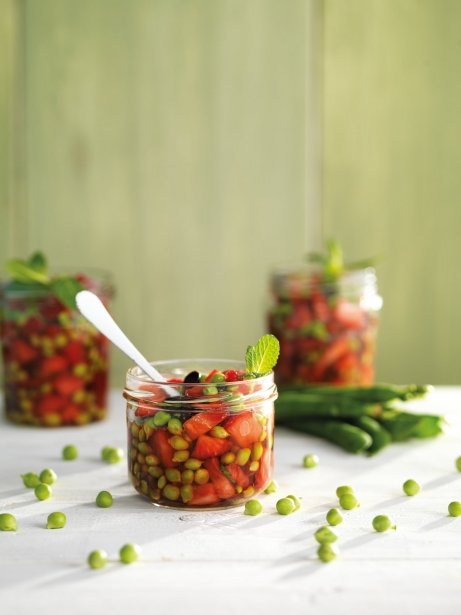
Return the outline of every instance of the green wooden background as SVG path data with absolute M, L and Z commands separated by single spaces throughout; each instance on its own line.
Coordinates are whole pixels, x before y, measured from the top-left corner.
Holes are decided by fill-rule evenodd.
M 461 228 L 461 175 L 458 169 L 461 122 L 461 3 L 453 0 L 135 0 L 0 0 L 0 259 L 42 248 L 53 263 L 101 267 L 112 271 L 117 291 L 112 310 L 125 330 L 150 358 L 203 355 L 237 358 L 265 329 L 269 271 L 279 261 L 298 259 L 328 236 L 339 238 L 351 259 L 377 254 L 380 286 L 385 301 L 378 350 L 379 380 L 459 383 L 461 288 L 458 235 Z M 129 361 L 114 350 L 114 385 L 120 385 Z

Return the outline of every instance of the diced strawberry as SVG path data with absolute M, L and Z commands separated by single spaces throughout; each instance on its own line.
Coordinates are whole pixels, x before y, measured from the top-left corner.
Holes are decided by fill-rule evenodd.
M 36 359 L 38 355 L 38 351 L 32 347 L 23 340 L 17 339 L 12 342 L 10 349 L 10 355 L 11 359 L 16 361 L 22 364 L 27 364 Z
M 210 478 L 217 494 L 221 499 L 227 499 L 233 497 L 235 494 L 235 489 L 229 479 L 221 472 L 219 460 L 215 457 L 205 460 L 204 465 L 208 472 L 209 472 Z
M 67 403 L 61 413 L 61 416 L 63 423 L 74 423 L 80 413 L 80 408 L 76 405 L 72 403 Z
M 191 439 L 194 440 L 207 432 L 212 428 L 220 423 L 225 417 L 227 413 L 222 411 L 200 412 L 194 415 L 185 421 L 183 426 L 186 432 Z
M 149 442 L 153 448 L 155 453 L 160 459 L 163 466 L 167 468 L 175 467 L 178 464 L 172 460 L 175 451 L 168 441 L 171 434 L 163 429 L 157 429 L 150 435 Z
M 273 458 L 272 451 L 266 447 L 260 460 L 260 464 L 255 476 L 255 488 L 258 490 L 265 488 L 268 482 L 271 473 L 273 462 Z
M 63 350 L 64 354 L 71 364 L 85 363 L 86 359 L 86 354 L 84 345 L 80 342 L 76 340 L 71 340 Z
M 223 373 L 227 382 L 233 382 L 238 380 L 239 379 L 239 375 L 237 371 L 232 369 L 228 369 L 228 370 L 223 371 Z
M 223 426 L 240 447 L 246 448 L 258 440 L 263 430 L 261 425 L 252 411 L 244 411 L 230 417 L 223 422 Z
M 45 394 L 38 402 L 36 406 L 36 413 L 42 416 L 49 414 L 54 414 L 60 412 L 64 404 L 64 400 L 60 396 L 53 394 Z
M 85 383 L 82 379 L 77 377 L 72 374 L 64 373 L 66 374 L 62 374 L 55 379 L 53 384 L 55 389 L 62 395 L 69 396 L 79 390 L 83 389 Z
M 344 327 L 350 329 L 361 329 L 365 323 L 364 313 L 360 306 L 343 300 L 339 301 L 334 311 L 334 318 Z
M 203 395 L 203 387 L 198 385 L 197 386 L 191 385 L 193 386 L 187 386 L 185 389 L 185 395 L 189 397 L 202 397 Z
M 341 336 L 328 345 L 314 367 L 314 379 L 317 381 L 322 381 L 325 372 L 329 366 L 333 364 L 343 355 L 350 352 L 348 341 L 345 336 Z
M 137 417 L 147 417 L 152 416 L 155 414 L 155 410 L 151 407 L 150 407 L 143 405 L 138 405 L 136 409 L 135 414 Z
M 68 363 L 64 357 L 59 355 L 55 355 L 43 359 L 40 366 L 40 375 L 45 378 L 66 370 L 68 366 Z
M 250 478 L 243 468 L 237 464 L 233 463 L 224 466 L 223 473 L 228 476 L 231 482 L 245 489 L 249 486 L 250 482 Z
M 188 505 L 197 506 L 203 506 L 213 504 L 219 501 L 219 498 L 212 483 L 208 483 L 201 485 L 195 485 L 193 488 L 193 494 L 192 498 L 188 501 Z
M 192 455 L 192 457 L 199 459 L 205 459 L 221 455 L 228 451 L 231 446 L 229 439 L 222 439 L 204 435 L 200 435 L 197 440 Z
M 144 390 L 150 393 L 146 397 L 146 401 L 158 402 L 162 402 L 167 398 L 167 394 L 164 387 L 154 384 L 143 384 L 139 386 L 139 390 Z

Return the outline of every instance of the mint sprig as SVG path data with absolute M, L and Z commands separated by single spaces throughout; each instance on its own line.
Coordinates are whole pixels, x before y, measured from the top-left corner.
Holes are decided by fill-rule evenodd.
M 374 266 L 377 260 L 372 258 L 346 263 L 344 261 L 342 246 L 335 240 L 331 239 L 325 242 L 326 249 L 324 253 L 308 253 L 308 261 L 319 264 L 326 282 L 335 282 L 347 271 L 356 270 L 368 267 Z
M 7 288 L 11 290 L 31 291 L 36 290 L 48 290 L 52 293 L 65 305 L 71 309 L 76 309 L 75 298 L 76 294 L 85 287 L 75 278 L 70 276 L 60 276 L 52 279 L 49 275 L 46 257 L 40 252 L 35 252 L 29 259 L 25 260 L 16 258 L 7 261 L 5 267 L 12 280 L 7 284 Z
M 271 371 L 277 362 L 280 350 L 280 345 L 278 340 L 273 334 L 266 334 L 260 338 L 254 346 L 248 346 L 246 352 L 245 359 L 247 372 L 250 372 L 256 375 L 263 375 Z

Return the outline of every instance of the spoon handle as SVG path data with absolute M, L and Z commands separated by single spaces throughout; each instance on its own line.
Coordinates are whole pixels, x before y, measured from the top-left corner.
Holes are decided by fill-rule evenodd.
M 129 357 L 153 380 L 157 382 L 165 382 L 166 380 L 145 358 L 127 337 L 113 319 L 99 298 L 90 291 L 84 290 L 77 293 L 76 298 L 76 303 L 79 310 L 86 319 L 90 322 L 117 347 Z

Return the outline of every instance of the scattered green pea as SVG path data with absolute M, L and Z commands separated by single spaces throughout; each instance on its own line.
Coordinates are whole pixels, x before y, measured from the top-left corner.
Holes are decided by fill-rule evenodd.
M 461 456 L 460 456 L 456 458 L 455 462 L 455 466 L 458 471 L 461 472 Z
M 339 524 L 343 521 L 343 517 L 342 516 L 337 508 L 332 508 L 327 512 L 326 517 L 327 522 L 332 526 L 335 526 Z
M 104 447 L 101 452 L 101 458 L 108 463 L 113 464 L 120 462 L 123 458 L 124 454 L 122 448 L 112 447 Z
M 341 495 L 339 499 L 339 503 L 341 507 L 342 508 L 346 510 L 351 510 L 359 506 L 359 503 L 357 499 L 353 494 L 354 493 L 343 493 L 345 494 Z
M 119 552 L 120 560 L 126 564 L 130 564 L 138 560 L 141 552 L 141 550 L 139 546 L 135 544 L 126 544 L 122 546 Z
M 450 516 L 455 517 L 461 516 L 461 502 L 457 501 L 452 501 L 448 506 L 448 512 Z
M 30 472 L 22 475 L 21 476 L 24 486 L 28 488 L 34 488 L 41 482 L 40 479 L 37 474 L 33 473 L 34 472 Z
M 110 492 L 106 491 L 100 491 L 96 497 L 96 503 L 98 507 L 104 508 L 108 508 L 112 506 L 113 502 L 113 498 Z
M 260 514 L 261 513 L 263 509 L 262 505 L 258 500 L 254 499 L 249 499 L 245 504 L 244 514 L 247 515 L 255 516 Z
M 338 556 L 339 552 L 335 544 L 328 543 L 323 543 L 318 546 L 317 553 L 318 557 L 322 562 L 327 563 L 331 562 Z
M 292 500 L 294 504 L 294 511 L 298 510 L 301 506 L 301 504 L 297 496 L 293 495 L 288 495 L 286 497 Z
M 46 529 L 59 529 L 65 526 L 67 520 L 65 514 L 61 512 L 54 512 L 48 515 Z
M 323 526 L 316 530 L 314 534 L 315 539 L 321 544 L 326 543 L 331 543 L 337 541 L 337 535 L 327 526 Z
M 278 489 L 279 488 L 278 484 L 275 480 L 271 480 L 271 481 L 264 491 L 264 493 L 269 494 L 275 493 Z
M 374 517 L 372 522 L 373 528 L 378 532 L 384 532 L 390 529 L 396 529 L 396 527 L 389 518 L 388 516 L 384 515 L 378 515 Z
M 295 506 L 294 501 L 290 498 L 286 497 L 278 500 L 276 504 L 276 508 L 278 513 L 282 515 L 287 515 L 291 513 L 295 510 Z
M 319 459 L 317 455 L 313 454 L 308 454 L 303 457 L 303 466 L 306 468 L 313 468 L 317 466 L 319 462 Z
M 50 468 L 46 468 L 40 473 L 39 478 L 41 483 L 44 483 L 48 485 L 51 485 L 55 483 L 57 479 L 57 474 L 51 469 Z
M 8 513 L 3 513 L 1 514 L 0 515 L 0 531 L 16 531 L 17 529 L 17 524 L 16 519 L 12 514 Z
M 52 490 L 50 486 L 48 484 L 44 483 L 40 483 L 35 487 L 34 492 L 37 499 L 42 501 L 48 499 L 52 494 Z
M 353 494 L 353 488 L 350 486 L 347 485 L 337 486 L 336 493 L 336 494 L 339 499 L 342 495 L 349 494 Z
M 102 568 L 106 565 L 108 556 L 104 550 L 95 550 L 90 553 L 87 559 L 88 565 L 93 569 L 98 569 Z
M 78 456 L 78 450 L 76 446 L 72 444 L 67 444 L 69 445 L 64 446 L 62 450 L 62 458 L 65 460 L 75 460 Z
M 403 489 L 404 493 L 408 496 L 414 496 L 418 494 L 421 490 L 420 486 L 416 481 L 412 479 L 407 479 L 403 484 Z

